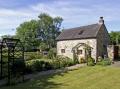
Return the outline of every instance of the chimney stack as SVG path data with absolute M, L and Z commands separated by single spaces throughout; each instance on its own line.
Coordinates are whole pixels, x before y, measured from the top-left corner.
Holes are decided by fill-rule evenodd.
M 103 17 L 100 17 L 99 24 L 104 24 L 104 21 Z

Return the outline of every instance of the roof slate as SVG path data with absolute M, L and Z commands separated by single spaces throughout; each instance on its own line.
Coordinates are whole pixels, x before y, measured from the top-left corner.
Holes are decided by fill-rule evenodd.
M 91 25 L 83 26 L 69 29 L 64 30 L 64 31 L 55 39 L 59 41 L 60 40 L 68 40 L 81 39 L 94 38 L 96 38 L 98 32 L 101 26 L 101 24 L 93 24 Z

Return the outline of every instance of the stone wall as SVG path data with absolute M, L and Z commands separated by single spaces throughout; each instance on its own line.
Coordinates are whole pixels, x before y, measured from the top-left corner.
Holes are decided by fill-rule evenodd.
M 98 33 L 97 38 L 97 57 L 100 57 L 98 56 L 104 57 L 105 55 L 108 56 L 107 49 L 108 44 L 109 46 L 110 40 L 106 27 L 104 26 L 106 25 L 102 25 Z
M 113 62 L 114 58 L 114 46 L 112 45 L 108 45 L 107 48 L 108 54 L 108 58 L 110 58 Z
M 97 57 L 96 56 L 97 53 L 96 52 L 97 45 L 96 47 L 97 44 L 96 41 L 97 43 L 96 39 L 82 39 L 80 40 L 72 40 L 58 41 L 57 44 L 57 55 L 63 55 L 68 57 L 72 59 L 73 59 L 73 57 L 72 48 L 78 44 L 79 43 L 83 43 L 87 44 L 94 49 L 91 50 L 91 56 L 96 60 Z M 61 53 L 61 49 L 65 49 L 65 53 Z

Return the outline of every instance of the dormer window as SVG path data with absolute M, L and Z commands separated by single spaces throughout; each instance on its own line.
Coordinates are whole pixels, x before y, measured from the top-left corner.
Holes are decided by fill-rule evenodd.
M 81 35 L 83 32 L 83 30 L 82 30 L 77 34 Z

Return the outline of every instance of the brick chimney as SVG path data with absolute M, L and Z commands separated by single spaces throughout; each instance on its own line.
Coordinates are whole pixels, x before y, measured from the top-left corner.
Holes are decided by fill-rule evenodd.
M 99 24 L 104 24 L 104 21 L 103 17 L 100 17 Z

